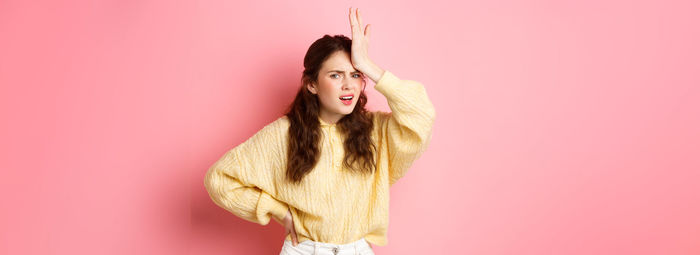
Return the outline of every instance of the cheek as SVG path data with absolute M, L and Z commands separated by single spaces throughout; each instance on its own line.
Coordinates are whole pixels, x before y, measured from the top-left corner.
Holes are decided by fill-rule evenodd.
M 361 91 L 363 90 L 363 86 L 367 85 L 362 82 L 364 81 L 357 79 L 359 80 L 353 80 L 353 82 L 352 83 L 355 90 L 356 91 Z
M 332 93 L 336 91 L 340 86 L 340 84 L 336 84 L 337 82 L 326 80 L 319 84 L 320 86 L 320 90 L 322 90 L 327 93 L 329 92 Z
M 323 89 L 319 91 L 319 99 L 323 105 L 324 105 L 328 106 L 333 104 L 334 103 L 335 95 L 333 92 L 327 89 Z
M 321 97 L 328 98 L 334 97 L 340 93 L 340 92 L 336 85 L 332 83 L 321 83 L 319 87 L 319 92 L 321 95 Z

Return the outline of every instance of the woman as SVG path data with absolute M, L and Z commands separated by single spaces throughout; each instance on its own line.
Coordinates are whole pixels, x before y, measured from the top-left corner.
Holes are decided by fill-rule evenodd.
M 402 80 L 372 62 L 368 56 L 369 25 L 363 28 L 359 11 L 350 9 L 351 39 L 341 35 L 332 36 L 326 35 L 313 43 L 306 53 L 300 89 L 285 115 L 268 124 L 246 141 L 225 153 L 208 171 L 205 178 L 205 187 L 216 204 L 243 219 L 266 226 L 271 218 L 285 226 L 286 234 L 281 254 L 374 254 L 370 243 L 383 246 L 387 244 L 389 188 L 406 173 L 413 161 L 425 151 L 430 140 L 435 116 L 435 110 L 422 84 L 411 80 Z M 366 112 L 365 76 L 375 81 L 375 89 L 385 96 L 392 111 L 388 112 Z

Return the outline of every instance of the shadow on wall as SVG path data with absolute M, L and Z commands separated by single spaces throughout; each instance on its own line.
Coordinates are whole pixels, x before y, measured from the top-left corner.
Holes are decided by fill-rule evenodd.
M 229 149 L 233 148 L 253 135 L 265 125 L 284 115 L 286 108 L 292 101 L 300 85 L 301 73 L 303 69 L 303 52 L 298 56 L 289 53 L 276 56 L 267 55 L 270 61 L 263 61 L 266 66 L 248 66 L 252 72 L 244 70 L 237 73 L 231 73 L 228 83 L 236 87 L 235 91 L 241 94 L 231 95 L 231 107 L 242 107 L 235 105 L 235 97 L 251 96 L 256 97 L 249 101 L 257 105 L 248 105 L 241 109 L 245 113 L 237 116 L 235 121 L 227 121 L 232 125 L 223 129 L 237 131 L 229 137 L 223 137 L 219 141 L 230 144 L 224 145 L 225 150 L 213 149 L 206 153 L 192 152 L 198 157 L 194 160 L 191 172 L 190 231 L 190 250 L 191 254 L 215 253 L 232 254 L 276 254 L 280 252 L 284 241 L 284 227 L 272 219 L 266 226 L 244 220 L 216 205 L 209 196 L 203 184 L 205 173 L 212 164 Z M 255 84 L 236 84 L 237 80 L 241 79 L 241 75 L 256 75 L 242 79 L 260 82 Z M 202 145 L 203 148 L 221 148 L 223 145 Z M 246 95 L 246 91 L 263 90 L 256 91 L 255 95 Z

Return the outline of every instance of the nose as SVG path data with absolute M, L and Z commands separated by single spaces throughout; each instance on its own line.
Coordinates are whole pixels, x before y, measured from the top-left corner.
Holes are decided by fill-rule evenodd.
M 355 85 L 350 79 L 346 78 L 344 80 L 343 78 L 342 89 L 345 90 L 353 90 Z

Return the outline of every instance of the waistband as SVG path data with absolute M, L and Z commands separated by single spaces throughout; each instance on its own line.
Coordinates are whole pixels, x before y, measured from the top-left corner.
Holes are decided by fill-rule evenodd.
M 306 240 L 299 243 L 298 245 L 306 245 L 314 247 L 327 248 L 336 248 L 340 250 L 350 249 L 362 247 L 369 247 L 371 248 L 364 237 L 356 241 L 344 244 L 338 244 L 319 242 L 311 240 Z M 289 240 L 285 240 L 285 242 L 292 242 Z

